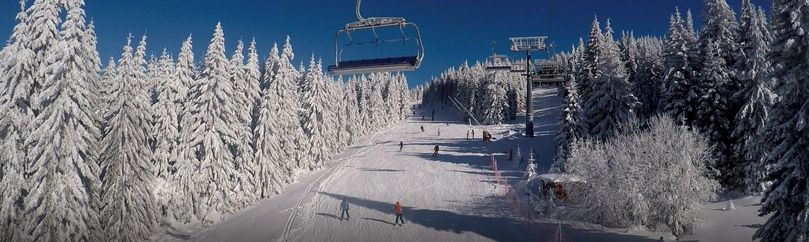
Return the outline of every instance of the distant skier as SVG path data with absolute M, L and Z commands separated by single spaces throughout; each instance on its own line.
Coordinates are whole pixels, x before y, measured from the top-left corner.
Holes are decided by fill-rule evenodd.
M 475 139 L 475 130 L 473 129 L 471 130 L 472 138 L 473 139 Z
M 470 132 L 470 130 L 467 130 L 466 135 L 466 139 L 469 140 Z
M 348 219 L 346 220 L 350 220 L 349 207 L 347 200 L 343 199 L 342 200 L 340 205 L 341 213 L 340 219 L 342 220 L 344 216 Z
M 445 121 L 447 127 L 448 125 L 449 127 L 449 125 L 448 121 Z
M 396 215 L 394 226 L 399 225 L 399 221 L 401 221 L 401 225 L 399 226 L 403 226 L 404 222 L 403 217 L 403 210 L 399 202 L 398 200 L 394 206 L 394 208 Z
M 424 134 L 425 131 L 423 126 L 421 126 L 421 130 Z
M 439 150 L 439 146 L 437 145 L 435 145 L 434 150 L 433 157 L 437 157 Z
M 400 141 L 400 145 L 399 143 L 400 149 L 400 153 L 403 149 L 403 145 L 404 147 L 403 141 Z
M 440 136 L 441 135 L 440 128 L 438 128 L 437 131 L 437 136 Z

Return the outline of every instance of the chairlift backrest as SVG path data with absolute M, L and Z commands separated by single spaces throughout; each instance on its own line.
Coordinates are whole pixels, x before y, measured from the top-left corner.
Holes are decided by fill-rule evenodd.
M 415 24 L 408 22 L 403 17 L 375 17 L 363 18 L 360 12 L 361 0 L 357 0 L 356 5 L 356 13 L 357 21 L 346 24 L 343 28 L 337 31 L 335 35 L 335 64 L 327 67 L 332 74 L 343 75 L 382 72 L 390 72 L 411 71 L 419 68 L 424 56 L 424 50 L 419 29 Z M 342 55 L 343 49 L 339 42 L 341 33 L 349 36 L 352 31 L 371 29 L 376 36 L 376 28 L 393 28 L 391 27 L 400 29 L 402 36 L 402 41 L 406 43 L 409 40 L 405 34 L 404 28 L 410 28 L 414 29 L 416 35 L 414 40 L 417 47 L 417 53 L 414 55 L 387 57 L 352 60 L 343 60 Z M 372 43 L 379 43 L 378 38 Z M 342 47 L 347 47 L 353 44 L 347 44 Z

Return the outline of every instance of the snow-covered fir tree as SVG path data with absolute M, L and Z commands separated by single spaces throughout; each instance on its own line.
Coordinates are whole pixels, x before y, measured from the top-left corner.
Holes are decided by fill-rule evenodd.
M 298 74 L 291 62 L 294 56 L 288 37 L 283 52 L 280 56 L 276 73 L 269 86 L 266 95 L 272 94 L 273 98 L 277 100 L 278 109 L 275 114 L 280 127 L 279 132 L 284 138 L 280 139 L 281 145 L 281 152 L 284 152 L 283 158 L 284 168 L 292 175 L 295 168 L 309 167 L 309 161 L 304 153 L 308 149 L 306 141 L 306 137 L 302 127 L 299 114 L 300 104 L 298 101 L 297 82 Z
M 154 152 L 153 156 L 156 179 L 155 182 L 155 194 L 162 211 L 167 213 L 173 189 L 171 179 L 176 170 L 177 162 L 183 160 L 180 130 L 180 115 L 186 100 L 183 85 L 180 79 L 176 78 L 176 72 L 174 62 L 172 58 L 164 48 L 157 64 L 156 74 L 157 86 L 155 87 L 156 95 L 156 103 L 152 106 L 154 123 L 152 133 L 154 137 Z
M 556 147 L 557 151 L 554 166 L 558 168 L 562 169 L 570 151 L 570 147 L 576 140 L 580 138 L 579 129 L 579 125 L 581 112 L 581 108 L 579 104 L 578 83 L 573 75 L 570 75 L 564 85 L 564 97 L 562 105 L 562 112 L 560 118 L 561 122 L 559 126 L 559 131 L 556 137 Z
M 245 66 L 246 75 L 245 80 L 246 84 L 245 88 L 245 92 L 250 102 L 251 121 L 249 125 L 250 130 L 254 127 L 257 118 L 259 105 L 261 100 L 261 90 L 260 86 L 261 78 L 261 72 L 259 64 L 259 57 L 255 39 L 253 39 L 248 48 L 247 62 Z
M 267 58 L 265 59 L 263 71 L 260 84 L 261 90 L 266 90 L 274 77 L 278 69 L 280 58 L 279 51 L 277 43 L 274 43 Z
M 305 73 L 303 91 L 302 95 L 304 114 L 302 122 L 304 131 L 308 137 L 309 149 L 308 154 L 312 162 L 309 168 L 314 169 L 323 165 L 322 162 L 328 159 L 331 151 L 328 143 L 328 134 L 329 124 L 327 118 L 327 103 L 331 101 L 327 95 L 329 91 L 328 90 L 320 69 L 315 60 L 313 55 L 310 59 L 309 68 Z
M 115 81 L 117 70 L 117 66 L 115 60 L 111 57 L 108 61 L 107 66 L 103 69 L 102 74 L 100 81 L 99 92 L 99 98 L 101 102 L 102 107 L 101 114 L 102 120 L 99 126 L 102 132 L 102 135 L 104 135 L 104 129 L 106 121 L 106 113 L 108 113 L 108 109 L 107 105 L 110 103 L 111 95 L 112 90 L 115 85 Z
M 95 125 L 97 120 L 95 107 L 90 106 L 95 102 L 96 96 L 90 88 L 94 85 L 86 77 L 91 75 L 92 70 L 87 69 L 86 62 L 93 58 L 85 55 L 91 52 L 85 24 L 84 4 L 83 0 L 71 0 L 66 3 L 68 10 L 57 41 L 50 47 L 38 47 L 47 49 L 47 61 L 44 65 L 42 91 L 36 93 L 35 102 L 42 111 L 29 126 L 32 131 L 25 141 L 30 149 L 27 154 L 29 162 L 26 167 L 28 194 L 24 202 L 27 218 L 38 218 L 25 221 L 25 232 L 33 241 L 94 241 L 99 228 L 98 216 L 92 205 L 98 197 L 99 183 L 96 150 L 100 133 Z M 36 1 L 42 5 L 57 4 L 49 1 Z M 43 19 L 58 19 L 58 16 L 40 16 Z M 45 15 L 58 13 L 57 9 Z M 48 26 L 36 26 L 42 28 Z
M 61 22 L 61 18 L 62 4 L 64 0 L 35 0 L 30 8 L 28 8 L 27 29 L 26 31 L 28 40 L 24 42 L 25 48 L 33 52 L 33 67 L 31 70 L 34 74 L 34 78 L 31 84 L 29 92 L 31 96 L 31 106 L 34 111 L 34 113 L 38 115 L 41 109 L 35 99 L 42 88 L 46 78 L 44 70 L 48 64 L 48 53 L 49 49 L 54 47 L 60 36 L 58 28 Z
M 343 125 L 340 129 L 342 135 L 346 136 L 344 144 L 347 146 L 355 143 L 361 134 L 359 133 L 361 119 L 358 107 L 357 96 L 353 83 L 349 80 L 342 89 L 343 95 L 343 105 L 339 107 L 340 118 L 345 121 L 339 122 Z
M 700 107 L 697 113 L 694 124 L 706 137 L 715 147 L 714 156 L 718 162 L 717 166 L 722 173 L 720 174 L 723 180 L 730 178 L 727 173 L 734 164 L 728 161 L 730 148 L 725 141 L 730 132 L 730 120 L 728 120 L 728 100 L 723 96 L 730 81 L 730 73 L 726 68 L 724 60 L 719 53 L 718 46 L 718 42 L 714 42 L 702 50 L 704 63 L 700 72 L 696 92 L 699 96 Z
M 696 117 L 696 113 L 699 106 L 697 93 L 692 92 L 692 87 L 695 86 L 694 74 L 689 57 L 691 45 L 688 40 L 688 34 L 682 24 L 682 20 L 678 9 L 670 18 L 669 29 L 664 42 L 663 53 L 663 65 L 665 73 L 663 83 L 664 95 L 660 107 L 665 112 L 671 116 L 679 125 L 690 125 Z
M 28 134 L 27 126 L 34 117 L 30 105 L 29 91 L 34 81 L 34 52 L 24 46 L 29 39 L 27 35 L 29 31 L 26 23 L 28 16 L 25 11 L 25 1 L 20 0 L 20 11 L 17 15 L 17 23 L 6 47 L 2 49 L 6 56 L 0 56 L 3 60 L 0 64 L 0 113 L 4 114 L 0 116 L 0 231 L 5 231 L 0 237 L 0 241 L 18 241 L 23 239 L 24 233 L 21 225 L 23 221 L 23 207 L 17 205 L 17 201 L 22 198 L 26 183 L 23 176 L 26 162 L 24 142 Z
M 240 174 L 236 166 L 236 161 L 229 147 L 237 145 L 238 131 L 232 126 L 238 123 L 234 108 L 233 87 L 229 80 L 228 67 L 228 61 L 225 55 L 224 36 L 221 24 L 217 23 L 213 37 L 204 58 L 201 72 L 195 81 L 190 99 L 189 124 L 183 130 L 184 140 L 191 150 L 185 152 L 193 157 L 190 162 L 197 164 L 198 168 L 192 178 L 198 188 L 195 192 L 199 195 L 197 202 L 202 203 L 201 209 L 197 209 L 197 217 L 205 224 L 209 224 L 223 220 L 224 215 L 232 212 L 241 207 L 243 196 L 239 183 Z
M 24 142 L 28 132 L 27 125 L 34 118 L 28 102 L 21 103 L 16 100 L 28 100 L 28 93 L 16 93 L 17 86 L 30 86 L 35 75 L 31 71 L 33 67 L 33 52 L 25 48 L 24 43 L 28 39 L 26 31 L 27 27 L 26 20 L 25 1 L 21 0 L 20 5 L 21 10 L 17 15 L 17 23 L 4 51 L 8 53 L 8 57 L 0 56 L 5 61 L 0 63 L 0 112 L 4 114 L 0 116 L 0 231 L 5 231 L 0 237 L 0 241 L 22 241 L 25 234 L 21 225 L 23 221 L 23 208 L 16 203 L 22 198 L 25 187 L 24 170 L 26 162 Z
M 597 18 L 594 18 L 591 29 L 584 58 L 581 68 L 583 72 L 577 79 L 579 83 L 579 89 L 580 93 L 583 98 L 582 103 L 587 102 L 587 101 L 594 86 L 591 82 L 600 76 L 600 71 L 597 67 L 600 58 L 605 50 L 606 42 L 601 30 L 600 23 Z
M 740 188 L 749 193 L 756 193 L 764 191 L 766 187 L 764 180 L 767 168 L 761 165 L 760 159 L 765 152 L 760 144 L 761 138 L 758 131 L 765 125 L 768 118 L 769 110 L 776 100 L 776 96 L 773 92 L 769 75 L 770 65 L 766 56 L 769 52 L 769 39 L 764 34 L 763 25 L 759 21 L 766 21 L 763 16 L 759 16 L 754 6 L 750 1 L 746 0 L 742 12 L 742 20 L 740 26 L 740 39 L 742 54 L 745 58 L 741 59 L 737 64 L 738 74 L 743 86 L 736 92 L 731 100 L 742 103 L 739 111 L 736 115 L 736 125 L 733 129 L 733 138 L 738 141 L 733 144 L 733 157 L 736 162 L 730 171 L 729 176 L 733 179 L 730 183 L 736 188 Z
M 758 211 L 763 215 L 770 215 L 766 223 L 757 230 L 754 236 L 764 242 L 777 241 L 804 241 L 809 239 L 809 227 L 806 226 L 809 209 L 806 205 L 809 201 L 809 192 L 805 188 L 807 171 L 809 167 L 809 131 L 806 126 L 809 121 L 809 65 L 805 58 L 809 55 L 809 39 L 804 28 L 809 22 L 805 12 L 809 7 L 809 2 L 796 0 L 774 0 L 773 5 L 772 28 L 773 40 L 769 57 L 774 70 L 770 76 L 777 79 L 774 90 L 780 99 L 771 109 L 763 140 L 766 146 L 765 165 L 771 167 L 766 180 L 774 182 L 762 197 L 762 206 Z
M 100 221 L 104 230 L 103 239 L 109 241 L 153 241 L 158 222 L 158 204 L 153 189 L 156 177 L 154 172 L 155 167 L 151 160 L 152 156 L 148 140 L 152 127 L 148 111 L 150 106 L 142 65 L 146 61 L 133 54 L 129 41 L 124 48 L 117 77 L 111 93 L 114 98 L 109 107 L 110 115 L 107 134 L 102 141 L 102 151 L 100 159 L 103 169 Z M 165 160 L 171 159 L 170 154 L 165 154 Z M 164 157 L 160 157 L 157 162 L 164 162 Z M 162 130 L 162 132 L 171 132 L 171 130 Z M 166 146 L 172 144 L 160 144 Z
M 258 183 L 257 185 L 259 198 L 266 198 L 270 196 L 281 192 L 284 184 L 293 181 L 292 171 L 293 167 L 286 152 L 282 149 L 283 127 L 281 120 L 277 114 L 285 111 L 280 105 L 280 101 L 275 91 L 270 88 L 262 92 L 262 99 L 256 126 L 254 130 L 255 138 L 255 159 L 258 166 L 256 173 Z
M 505 119 L 506 110 L 503 108 L 508 108 L 508 104 L 506 98 L 506 88 L 498 76 L 499 72 L 492 75 L 495 75 L 488 84 L 486 84 L 485 94 L 482 107 L 486 107 L 481 121 L 485 124 L 501 124 Z
M 598 61 L 596 68 L 596 78 L 589 81 L 588 85 L 592 85 L 590 95 L 584 102 L 582 106 L 583 112 L 582 118 L 583 122 L 587 122 L 588 135 L 584 137 L 590 137 L 601 140 L 605 139 L 615 134 L 620 124 L 627 121 L 634 116 L 633 108 L 637 105 L 637 98 L 632 94 L 631 87 L 626 78 L 624 67 L 619 58 L 619 49 L 612 36 L 612 30 L 608 20 L 603 39 L 604 43 L 603 50 L 599 52 Z
M 182 89 L 182 83 L 175 76 L 175 66 L 172 58 L 165 49 L 164 49 L 155 67 L 154 74 L 157 86 L 155 88 L 157 102 L 151 107 L 154 112 L 154 130 L 150 131 L 155 135 L 154 150 L 155 169 L 156 175 L 161 181 L 165 181 L 175 170 L 174 165 L 180 158 L 179 114 L 185 101 L 184 95 L 180 92 Z
M 642 37 L 637 41 L 638 47 L 638 69 L 633 87 L 634 93 L 638 99 L 639 105 L 637 108 L 639 117 L 647 117 L 656 114 L 660 111 L 658 108 L 663 96 L 663 83 L 664 69 L 662 59 L 662 43 L 659 38 L 649 37 Z
M 200 196 L 197 192 L 199 188 L 195 180 L 198 171 L 197 152 L 197 146 L 193 143 L 197 138 L 190 133 L 191 125 L 195 123 L 197 116 L 192 108 L 191 98 L 196 94 L 192 93 L 195 76 L 194 55 L 192 51 L 192 40 L 190 36 L 183 42 L 176 65 L 174 77 L 181 84 L 179 94 L 180 98 L 184 101 L 180 108 L 179 122 L 180 138 L 179 146 L 180 156 L 176 161 L 174 165 L 176 171 L 170 178 L 170 186 L 173 190 L 170 197 L 167 212 L 167 217 L 181 223 L 190 223 L 198 220 L 197 215 L 202 213 Z
M 404 120 L 411 115 L 412 110 L 411 105 L 413 101 L 408 88 L 408 82 L 406 76 L 399 74 L 396 78 L 399 95 L 400 99 L 398 105 L 398 116 L 399 120 Z
M 240 199 L 243 206 L 247 206 L 257 199 L 255 191 L 255 173 L 258 168 L 254 159 L 252 123 L 252 112 L 255 102 L 255 92 L 248 80 L 248 71 L 244 61 L 244 45 L 240 39 L 230 60 L 228 68 L 229 80 L 233 88 L 232 107 L 235 117 L 229 121 L 235 135 L 233 155 L 235 159 L 236 168 L 240 174 L 238 182 L 240 187 L 244 192 L 244 198 Z

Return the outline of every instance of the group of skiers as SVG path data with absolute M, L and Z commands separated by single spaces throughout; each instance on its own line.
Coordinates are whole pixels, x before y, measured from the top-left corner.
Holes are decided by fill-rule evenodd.
M 403 226 L 405 222 L 404 223 L 403 214 L 403 210 L 401 205 L 399 201 L 395 201 L 397 202 L 394 205 L 395 221 L 393 224 L 394 226 L 399 225 L 399 226 Z M 345 198 L 343 198 L 340 204 L 341 213 L 340 220 L 347 219 L 345 220 L 350 220 L 349 208 L 349 204 Z

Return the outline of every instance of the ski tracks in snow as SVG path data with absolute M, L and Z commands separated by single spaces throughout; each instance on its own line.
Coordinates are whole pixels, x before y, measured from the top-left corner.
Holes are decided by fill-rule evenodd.
M 316 179 L 316 181 L 309 184 L 294 206 L 291 210 L 284 230 L 283 236 L 281 236 L 280 241 L 288 242 L 297 216 L 299 214 L 303 204 L 313 188 L 317 185 L 318 189 L 317 192 L 311 201 L 316 201 L 320 195 L 325 184 L 329 184 L 328 183 L 334 175 L 340 173 L 350 162 L 352 158 L 363 156 L 377 147 L 376 143 L 378 139 L 383 131 L 375 133 L 369 141 L 365 144 L 366 146 L 358 150 L 353 154 L 348 155 L 342 158 L 332 161 L 335 165 L 322 175 Z

